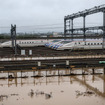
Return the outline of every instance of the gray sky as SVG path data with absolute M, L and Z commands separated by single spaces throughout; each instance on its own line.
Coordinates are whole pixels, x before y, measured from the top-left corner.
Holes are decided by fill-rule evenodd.
M 50 29 L 51 26 L 52 27 L 59 27 L 57 29 L 63 31 L 63 24 L 64 16 L 69 15 L 76 12 L 91 8 L 95 6 L 96 6 L 100 5 L 105 4 L 105 0 L 0 0 L 0 27 L 4 27 L 5 26 L 10 27 L 11 24 L 16 24 L 17 26 L 22 28 L 18 28 L 18 31 L 22 31 L 21 32 L 26 30 L 27 31 L 40 32 L 44 30 L 49 27 L 48 31 L 57 30 L 55 29 Z M 95 23 L 96 24 L 102 24 L 102 13 L 88 17 L 88 20 L 87 25 Z M 80 26 L 81 24 L 82 19 L 81 18 L 74 21 L 79 24 Z M 3 32 L 4 30 L 4 28 L 0 28 L 0 31 Z M 101 21 L 94 22 L 93 20 L 97 20 L 97 19 Z M 22 26 L 29 26 L 27 27 L 20 27 Z M 41 26 L 42 25 L 47 25 L 45 26 Z M 41 25 L 40 26 L 36 26 L 39 25 Z

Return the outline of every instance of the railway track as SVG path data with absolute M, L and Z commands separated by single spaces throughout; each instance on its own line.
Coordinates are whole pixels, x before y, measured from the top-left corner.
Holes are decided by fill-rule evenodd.
M 26 54 L 23 56 L 30 56 L 29 54 L 29 50 L 32 50 L 32 55 L 31 56 L 36 57 L 50 57 L 53 56 L 51 57 L 60 56 L 70 56 L 85 55 L 101 55 L 105 54 L 105 50 L 83 50 L 79 51 L 81 50 L 71 51 L 67 50 L 61 51 L 54 50 L 46 47 L 23 47 L 21 48 L 23 51 L 24 49 Z M 14 57 L 17 55 L 14 55 L 14 52 L 12 48 L 0 48 L 0 57 Z M 18 56 L 17 54 L 18 57 L 21 56 L 21 50 L 19 49 L 17 50 L 18 52 Z
M 105 54 L 105 50 L 89 50 L 79 51 L 81 50 L 75 51 L 71 51 L 67 50 L 63 51 L 58 51 L 50 49 L 46 47 L 22 47 L 21 49 L 24 49 L 26 51 L 26 55 L 22 56 L 23 55 L 20 55 L 21 50 L 19 49 L 18 50 L 18 55 L 14 55 L 14 52 L 12 48 L 0 48 L 0 57 L 3 58 L 20 57 L 24 57 L 22 58 L 26 57 L 51 57 L 71 56 L 92 55 L 103 55 Z M 34 67 L 38 67 L 38 61 L 42 62 L 41 63 L 41 66 L 45 68 L 52 67 L 55 65 L 57 67 L 66 67 L 66 59 L 56 59 L 57 60 L 23 60 L 19 61 L 21 60 L 13 61 L 0 61 L 0 70 L 13 69 L 32 69 Z M 94 65 L 104 66 L 104 64 L 99 64 L 99 61 L 103 61 L 105 58 L 91 58 L 87 59 L 89 58 L 82 59 L 84 58 L 75 59 L 71 58 L 71 59 L 67 59 L 68 60 L 69 60 L 70 63 L 69 68 L 70 66 L 70 65 L 74 65 L 75 67 L 78 66 L 84 66 L 88 65 L 89 66 L 93 65 L 96 66 Z M 29 50 L 33 50 L 32 51 L 33 54 L 30 56 L 29 54 Z

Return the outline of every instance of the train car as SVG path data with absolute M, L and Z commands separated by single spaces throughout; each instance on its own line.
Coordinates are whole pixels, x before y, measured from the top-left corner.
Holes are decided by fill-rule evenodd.
M 80 50 L 93 49 L 102 49 L 102 40 L 90 40 L 84 41 L 80 41 L 76 40 L 78 41 L 72 41 L 69 43 L 65 43 L 57 47 L 56 50 Z
M 73 40 L 71 39 L 67 39 L 60 41 L 60 42 L 55 44 L 54 46 L 53 44 L 53 49 L 57 49 L 59 47 L 63 46 L 65 44 L 71 43 Z M 74 41 L 76 40 L 80 41 L 84 39 L 74 39 Z
M 38 40 L 17 40 L 16 43 L 17 44 L 22 47 L 29 47 L 40 46 L 44 46 L 46 42 L 47 43 L 53 41 L 49 39 L 50 40 L 44 39 L 40 39 Z M 10 41 L 6 41 L 8 42 L 4 42 L 0 44 L 0 47 L 12 47 L 12 42 Z

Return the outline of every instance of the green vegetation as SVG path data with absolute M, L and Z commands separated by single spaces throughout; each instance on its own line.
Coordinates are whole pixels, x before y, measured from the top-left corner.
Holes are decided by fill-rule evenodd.
M 53 32 L 49 33 L 51 32 L 47 33 L 17 33 L 16 38 L 19 39 L 34 39 L 41 38 L 45 38 L 50 37 L 48 38 L 53 37 Z M 5 33 L 4 34 L 0 34 L 0 39 L 11 39 L 11 36 L 9 32 L 9 34 Z M 57 34 L 63 35 L 63 33 L 59 33 Z
M 0 34 L 0 39 L 10 39 L 10 35 L 2 34 Z
M 30 34 L 17 34 L 16 37 L 18 39 L 30 39 L 42 37 L 44 35 L 40 35 Z M 0 39 L 10 39 L 11 37 L 11 35 L 7 34 L 0 34 Z M 46 35 L 46 37 L 47 37 L 47 36 Z

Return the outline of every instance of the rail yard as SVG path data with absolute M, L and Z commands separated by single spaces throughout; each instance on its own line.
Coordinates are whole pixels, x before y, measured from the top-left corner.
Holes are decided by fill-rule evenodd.
M 60 37 L 48 37 L 47 36 L 38 37 L 35 39 L 31 37 L 31 39 L 17 39 L 17 34 L 16 36 L 17 29 L 16 25 L 11 25 L 10 34 L 11 39 L 0 39 L 0 105 L 35 105 L 33 104 L 40 105 L 79 105 L 93 105 L 93 104 L 98 105 L 105 105 L 105 5 L 99 5 L 101 6 L 96 6 L 90 9 L 86 9 L 80 12 L 71 14 L 64 17 L 64 34 Z M 103 26 L 86 27 L 86 16 L 100 12 L 103 14 Z M 83 28 L 74 28 L 74 19 L 79 17 L 83 17 Z M 42 29 L 47 28 L 44 24 Z M 92 30 L 94 31 L 92 34 Z M 57 35 L 55 32 L 55 36 Z M 54 26 L 54 24 L 51 25 Z M 25 28 L 24 27 L 19 28 Z M 37 27 L 38 29 L 38 24 Z
M 105 50 L 78 50 L 74 51 L 68 50 L 59 51 L 47 48 L 48 47 L 41 46 L 37 46 L 35 47 L 21 47 L 21 49 L 17 49 L 18 53 L 17 55 L 14 54 L 14 50 L 11 48 L 0 48 L 0 58 L 1 56 L 0 63 L 0 70 L 9 70 L 21 69 L 22 70 L 27 69 L 31 69 L 32 71 L 33 67 L 39 68 L 38 67 L 38 62 L 40 62 L 41 63 L 40 68 L 45 68 L 43 69 L 54 67 L 54 64 L 56 68 L 60 67 L 64 67 L 63 68 L 68 66 L 69 68 L 74 65 L 77 66 L 86 66 L 84 67 L 91 65 L 99 65 L 101 66 L 105 64 L 99 64 L 99 61 L 104 61 L 105 55 Z M 25 55 L 21 55 L 21 50 L 25 50 Z M 29 54 L 29 50 L 33 51 L 32 52 L 32 55 Z M 69 64 L 66 64 L 66 62 L 69 62 Z

